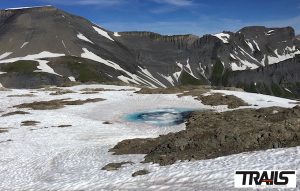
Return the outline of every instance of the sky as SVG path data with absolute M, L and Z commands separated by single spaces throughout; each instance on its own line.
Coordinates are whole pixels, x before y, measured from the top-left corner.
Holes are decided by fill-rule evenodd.
M 243 27 L 257 25 L 271 27 L 281 27 L 292 26 L 296 30 L 296 34 L 300 34 L 300 0 L 0 0 L 0 9 L 15 7 L 52 5 L 71 13 L 82 16 L 107 29 L 113 31 L 150 31 L 168 35 L 177 34 L 192 34 L 197 35 L 212 34 L 224 31 L 237 31 Z

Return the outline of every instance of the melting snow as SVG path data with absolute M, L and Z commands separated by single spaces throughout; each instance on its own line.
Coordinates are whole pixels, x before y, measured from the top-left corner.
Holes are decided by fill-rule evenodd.
M 61 41 L 65 49 L 67 49 L 65 44 L 63 40 Z
M 128 83 L 133 83 L 139 85 L 139 83 L 132 79 L 124 76 L 122 75 L 118 76 L 117 78 L 123 82 L 127 83 L 130 84 Z
M 183 70 L 183 65 L 181 63 L 177 62 L 176 63 L 176 64 L 181 70 L 178 72 L 173 73 L 173 77 L 175 78 L 177 82 L 179 81 L 179 77 L 180 77 Z
M 0 63 L 8 63 L 15 62 L 21 60 L 36 60 L 44 58 L 51 58 L 65 56 L 65 54 L 52 53 L 47 51 L 43 51 L 43 52 L 37 54 L 24 56 L 25 57 L 10 58 L 12 59 L 1 60 Z
M 261 51 L 260 50 L 260 47 L 259 47 L 257 42 L 254 40 L 253 41 L 253 42 L 256 46 L 257 50 Z
M 45 51 L 41 52 L 42 53 L 32 55 L 28 55 L 24 57 L 20 57 L 3 60 L 0 61 L 0 63 L 10 63 L 15 62 L 21 60 L 29 60 L 36 61 L 40 64 L 39 65 L 37 68 L 41 70 L 37 70 L 34 72 L 44 72 L 62 76 L 56 73 L 55 73 L 53 69 L 46 64 L 50 61 L 42 60 L 39 59 L 45 58 L 49 58 L 65 56 L 65 54 L 61 54 L 53 53 Z
M 93 42 L 83 35 L 84 34 L 79 33 L 77 36 L 78 38 L 84 41 L 94 44 Z
M 293 107 L 297 105 L 297 101 L 288 99 L 271 96 L 267 95 L 259 94 L 244 92 L 237 91 L 219 90 L 213 90 L 210 92 L 215 93 L 221 93 L 227 95 L 233 95 L 241 99 L 250 104 L 252 104 L 251 108 L 256 107 L 254 108 L 270 107 L 274 106 L 283 107 L 290 108 L 288 107 Z M 243 108 L 250 107 L 248 106 L 243 106 Z
M 245 42 L 247 43 L 250 48 L 252 52 L 252 54 L 255 50 L 252 44 L 252 43 L 247 40 Z
M 230 58 L 231 57 L 236 60 L 240 62 L 241 63 L 232 62 L 230 63 L 231 65 L 232 70 L 235 71 L 239 70 L 254 69 L 258 68 L 258 66 L 244 59 L 242 59 L 232 54 L 230 54 Z
M 107 32 L 97 27 L 93 26 L 94 30 L 96 30 L 98 33 L 99 34 L 112 41 L 114 41 L 109 35 Z
M 187 59 L 187 61 L 186 68 L 190 71 L 184 70 L 187 72 L 196 79 L 198 79 L 194 74 L 191 68 L 189 61 L 189 59 Z
M 293 92 L 287 88 L 284 88 L 285 90 L 291 93 Z
M 22 49 L 22 48 L 26 46 L 29 42 L 24 42 L 20 48 Z
M 4 54 L 0 55 L 0 60 L 1 60 L 7 57 L 13 53 L 14 52 L 5 52 L 7 53 L 2 53 Z
M 175 86 L 174 81 L 172 77 L 173 76 L 167 76 L 163 74 L 158 73 L 160 74 L 159 75 L 163 77 L 165 79 L 173 86 Z
M 103 63 L 104 64 L 115 69 L 123 72 L 129 76 L 131 78 L 128 78 L 122 75 L 118 77 L 118 78 L 126 83 L 127 83 L 130 81 L 136 84 L 144 84 L 149 85 L 155 88 L 156 86 L 154 85 L 150 82 L 140 77 L 125 70 L 117 64 L 109 60 L 106 60 L 97 55 L 92 52 L 91 52 L 85 48 L 83 48 L 83 52 L 84 51 L 81 55 L 81 57 L 93 60 L 97 62 Z
M 224 42 L 222 43 L 229 43 L 230 35 L 225 33 L 221 33 L 213 35 L 214 36 L 215 36 L 221 40 Z
M 121 37 L 121 36 L 118 32 L 114 32 L 114 36 L 117 37 Z
M 294 57 L 295 55 L 300 54 L 300 50 L 297 50 L 295 46 L 291 47 L 293 48 L 287 47 L 285 48 L 286 52 L 281 55 L 278 53 L 278 49 L 277 48 L 274 52 L 276 56 L 275 57 L 273 56 L 268 56 L 269 65 L 283 61 Z
M 51 67 L 46 64 L 50 61 L 42 60 L 36 60 L 39 64 L 40 65 L 36 67 L 40 70 L 36 70 L 33 72 L 43 72 L 52 74 L 60 76 L 62 75 L 60 75 L 55 72 L 54 71 Z
M 77 106 L 69 106 L 56 110 L 30 111 L 31 115 L 7 116 L 1 121 L 3 127 L 10 127 L 9 132 L 0 134 L 0 141 L 12 140 L 13 141 L 0 143 L 0 168 L 1 190 L 234 190 L 234 171 L 245 169 L 253 170 L 258 169 L 289 169 L 298 170 L 300 163 L 300 147 L 249 152 L 206 160 L 178 162 L 172 165 L 164 166 L 148 163 L 140 163 L 145 155 L 113 155 L 107 151 L 120 141 L 125 139 L 154 137 L 171 132 L 184 130 L 185 124 L 159 128 L 148 124 L 138 124 L 123 121 L 122 116 L 138 111 L 170 107 L 183 107 L 197 109 L 212 109 L 208 106 L 205 106 L 190 96 L 180 98 L 176 95 L 156 94 L 143 95 L 133 93 L 139 89 L 132 87 L 93 85 L 82 85 L 67 88 L 77 93 L 55 96 L 56 100 L 68 98 L 74 99 L 105 98 L 105 101 Z M 11 91 L 0 92 L 0 108 L 8 112 L 13 111 L 12 106 L 26 102 L 50 100 L 55 99 L 47 91 L 36 91 L 36 97 L 8 98 L 7 95 L 27 94 L 33 90 L 13 90 Z M 290 100 L 261 95 L 242 92 L 222 91 L 212 91 L 218 93 L 233 94 L 252 104 L 258 104 L 263 107 L 277 105 L 291 107 L 295 104 L 289 104 Z M 110 162 L 133 161 L 134 165 L 127 165 L 116 171 L 108 172 L 100 169 Z M 113 89 L 119 91 L 103 91 L 98 94 L 81 94 L 81 90 L 86 88 L 96 88 Z M 34 128 L 21 127 L 20 123 L 25 120 L 34 120 L 42 122 Z M 150 174 L 138 177 L 132 177 L 131 173 L 144 168 L 150 171 Z M 66 128 L 56 128 L 60 125 L 73 125 Z M 223 112 L 223 107 L 212 107 Z M 103 124 L 104 121 L 111 121 L 110 125 Z
M 70 81 L 75 82 L 76 82 L 76 81 L 75 77 L 71 76 L 69 77 L 68 77 Z
M 270 30 L 265 34 L 268 35 L 272 35 L 275 30 Z
M 154 82 L 158 84 L 162 87 L 166 88 L 167 87 L 163 84 L 150 73 L 147 69 L 143 69 L 142 67 L 138 66 L 138 68 L 143 72 L 138 71 L 138 72 Z

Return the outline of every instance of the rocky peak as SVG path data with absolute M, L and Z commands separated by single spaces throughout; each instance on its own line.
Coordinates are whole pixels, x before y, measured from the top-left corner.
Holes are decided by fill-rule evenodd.
M 293 39 L 295 36 L 295 32 L 293 28 L 292 27 L 274 28 L 268 28 L 261 26 L 252 26 L 248 27 L 245 27 L 237 32 L 244 35 L 246 39 L 253 39 L 262 37 L 277 38 L 277 39 L 280 38 L 286 40 L 288 39 L 289 40 Z

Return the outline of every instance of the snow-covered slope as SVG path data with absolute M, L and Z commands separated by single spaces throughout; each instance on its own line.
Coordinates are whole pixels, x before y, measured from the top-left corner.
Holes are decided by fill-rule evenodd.
M 104 98 L 104 101 L 78 106 L 68 106 L 62 109 L 37 111 L 33 110 L 21 109 L 31 113 L 26 115 L 14 115 L 1 118 L 1 127 L 6 127 L 9 131 L 5 133 L 0 133 L 0 190 L 137 190 L 225 190 L 232 190 L 234 169 L 292 169 L 299 170 L 300 162 L 299 147 L 246 153 L 207 160 L 188 162 L 179 162 L 173 165 L 163 167 L 152 164 L 138 163 L 143 160 L 143 155 L 128 155 L 116 156 L 108 152 L 116 143 L 124 139 L 135 138 L 156 137 L 160 134 L 177 131 L 184 129 L 184 125 L 179 125 L 168 127 L 160 127 L 143 124 L 137 124 L 124 121 L 123 115 L 133 112 L 161 108 L 175 107 L 197 109 L 215 109 L 219 111 L 227 111 L 226 106 L 209 107 L 202 104 L 191 97 L 183 97 L 179 98 L 175 95 L 165 95 L 154 94 L 150 95 L 134 94 L 136 88 L 130 87 L 99 85 L 82 85 L 69 88 L 64 88 L 75 92 L 63 95 L 49 95 L 50 91 L 32 90 L 23 90 L 1 91 L 0 94 L 2 114 L 17 110 L 11 106 L 26 102 L 67 98 L 84 100 L 88 98 Z M 255 94 L 226 91 L 212 91 L 218 93 L 233 94 L 252 104 L 256 104 L 261 107 L 276 105 L 292 108 L 295 104 L 290 100 Z M 100 169 L 110 162 L 133 161 L 134 165 L 126 165 L 117 171 L 106 172 Z M 103 88 L 108 90 L 93 94 L 81 94 L 84 88 Z M 149 170 L 151 174 L 133 178 L 131 173 L 145 168 Z M 34 127 L 21 126 L 21 121 L 33 120 L 41 122 Z M 36 97 L 10 97 L 14 95 L 22 95 L 31 93 Z M 60 125 L 73 125 L 65 128 L 59 128 Z M 106 120 L 113 124 L 103 124 Z

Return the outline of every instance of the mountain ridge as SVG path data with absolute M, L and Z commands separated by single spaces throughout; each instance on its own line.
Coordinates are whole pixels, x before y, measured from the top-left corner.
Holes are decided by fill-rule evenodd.
M 62 70 L 60 65 L 48 61 L 41 64 L 41 60 L 51 57 L 66 57 L 66 62 L 70 62 L 71 56 L 76 64 L 79 57 L 82 62 L 90 63 L 99 62 L 97 66 L 91 68 L 105 79 L 114 82 L 118 81 L 152 87 L 167 87 L 180 85 L 187 81 L 196 84 L 225 85 L 222 81 L 227 71 L 236 71 L 253 70 L 294 58 L 300 51 L 300 41 L 292 27 L 276 28 L 269 28 L 261 26 L 253 26 L 245 27 L 236 32 L 224 31 L 218 34 L 209 34 L 199 37 L 191 34 L 183 35 L 162 35 L 154 32 L 140 31 L 114 32 L 105 29 L 80 16 L 73 15 L 51 6 L 20 9 L 0 10 L 0 63 L 12 63 L 19 60 L 31 60 L 39 62 L 38 72 L 51 74 L 53 78 L 64 79 L 56 81 L 67 81 L 71 78 L 80 81 L 79 72 L 72 68 Z M 0 70 L 0 83 L 7 88 L 12 86 L 15 73 L 9 74 Z M 50 80 L 45 84 L 52 84 L 54 80 Z M 35 87 L 42 84 L 36 83 Z M 57 69 L 62 73 L 56 72 Z

